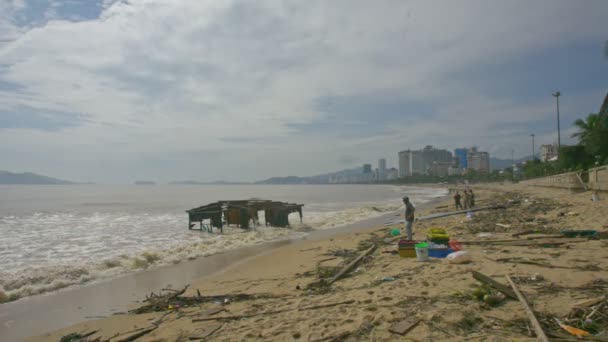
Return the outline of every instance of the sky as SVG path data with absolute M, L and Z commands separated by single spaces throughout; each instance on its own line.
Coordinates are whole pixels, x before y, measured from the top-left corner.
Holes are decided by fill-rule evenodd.
M 29 171 L 80 182 L 129 183 L 138 180 L 254 181 L 274 176 L 306 176 L 360 166 L 386 157 L 389 167 L 397 165 L 397 152 L 432 145 L 450 150 L 473 145 L 497 158 L 523 157 L 533 153 L 530 134 L 534 133 L 536 146 L 557 141 L 556 103 L 551 94 L 560 90 L 561 144 L 573 144 L 574 120 L 598 110 L 608 90 L 608 7 L 605 0 L 474 1 L 252 0 L 0 0 L 0 169 L 18 172 Z

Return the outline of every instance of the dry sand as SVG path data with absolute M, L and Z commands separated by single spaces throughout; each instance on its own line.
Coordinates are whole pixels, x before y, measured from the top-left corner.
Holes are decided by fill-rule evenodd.
M 424 341 L 455 340 L 533 340 L 526 315 L 519 301 L 508 299 L 496 306 L 490 306 L 473 298 L 470 292 L 481 284 L 471 277 L 470 270 L 479 271 L 507 285 L 504 275 L 511 275 L 532 305 L 545 330 L 551 334 L 564 334 L 552 318 L 566 319 L 575 302 L 608 293 L 608 244 L 606 240 L 552 239 L 563 243 L 553 247 L 534 246 L 516 246 L 512 243 L 464 245 L 474 261 L 463 265 L 450 264 L 444 259 L 432 259 L 426 263 L 389 253 L 396 250 L 396 245 L 384 243 L 391 227 L 380 226 L 361 233 L 340 235 L 326 240 L 310 241 L 278 248 L 240 263 L 213 277 L 193 281 L 184 295 L 196 297 L 198 289 L 202 295 L 265 294 L 262 298 L 213 302 L 143 314 L 124 314 L 87 322 L 32 338 L 29 341 L 58 341 L 67 333 L 97 331 L 88 340 L 119 341 L 145 328 L 158 326 L 155 330 L 141 337 L 136 341 L 186 341 L 196 336 L 215 341 L 325 341 L 360 340 L 381 341 L 404 340 Z M 562 229 L 593 229 L 606 232 L 608 225 L 608 194 L 600 202 L 591 202 L 590 192 L 572 194 L 564 190 L 526 187 L 518 185 L 475 186 L 477 205 L 504 204 L 510 199 L 522 202 L 503 210 L 476 213 L 472 220 L 460 215 L 415 223 L 415 238 L 424 239 L 428 227 L 446 227 L 452 238 L 465 241 L 513 239 L 512 233 L 530 230 L 545 234 L 556 234 Z M 365 250 L 373 242 L 379 247 L 361 262 L 352 273 L 330 286 L 307 288 L 322 276 L 330 275 Z M 416 318 L 422 321 L 404 336 L 389 332 L 392 325 L 406 318 Z M 602 324 L 608 321 L 603 308 L 592 320 Z M 424 209 L 418 216 L 449 209 Z M 210 315 L 209 310 L 221 307 L 224 311 Z M 530 243 L 546 240 L 526 240 L 529 234 L 519 238 Z M 453 209 L 452 200 L 443 203 Z M 193 319 L 211 319 L 196 323 Z M 598 331 L 608 328 L 595 326 Z M 343 303 L 325 307 L 316 306 Z M 506 228 L 495 224 L 511 225 Z

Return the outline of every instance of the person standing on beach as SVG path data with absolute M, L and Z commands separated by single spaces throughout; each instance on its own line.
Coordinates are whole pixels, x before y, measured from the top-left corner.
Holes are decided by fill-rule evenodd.
M 473 208 L 475 205 L 475 196 L 472 190 L 473 189 L 469 190 L 470 194 L 470 208 Z
M 408 240 L 412 240 L 413 238 L 413 230 L 414 214 L 415 210 L 414 206 L 410 202 L 408 197 L 403 197 L 403 201 L 405 205 L 405 222 L 407 238 Z
M 465 189 L 464 192 L 464 209 L 469 209 L 470 207 L 470 196 L 468 190 Z
M 457 190 L 456 193 L 454 196 L 454 198 L 456 209 L 463 209 L 461 202 L 461 196 L 459 192 Z

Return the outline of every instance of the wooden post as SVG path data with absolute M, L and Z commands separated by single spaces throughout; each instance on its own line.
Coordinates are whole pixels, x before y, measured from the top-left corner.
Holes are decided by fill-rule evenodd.
M 512 280 L 509 275 L 506 275 L 506 278 L 524 308 L 529 320 L 533 327 L 537 337 L 537 340 L 543 342 L 547 342 L 549 341 L 535 315 L 527 302 L 525 298 L 519 290 L 516 285 Z

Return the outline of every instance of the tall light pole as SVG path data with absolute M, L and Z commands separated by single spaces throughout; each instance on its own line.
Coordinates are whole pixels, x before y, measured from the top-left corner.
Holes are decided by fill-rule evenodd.
M 535 140 L 534 142 L 535 135 L 533 132 L 530 136 L 532 137 L 532 160 L 534 163 L 535 159 Z
M 559 97 L 561 94 L 559 91 L 552 94 L 556 99 L 557 118 L 558 138 L 558 152 L 557 150 L 558 155 L 561 148 L 560 126 L 559 104 Z
M 512 181 L 514 181 L 515 170 L 514 155 L 514 151 L 512 148 Z

